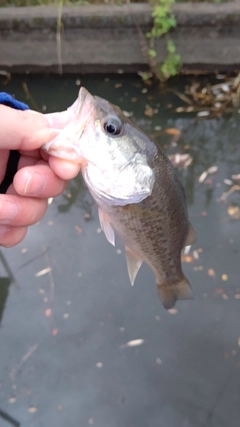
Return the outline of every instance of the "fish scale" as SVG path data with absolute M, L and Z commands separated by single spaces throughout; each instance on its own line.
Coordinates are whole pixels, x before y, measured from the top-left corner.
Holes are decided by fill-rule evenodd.
M 185 198 L 184 192 L 180 198 L 177 214 L 179 222 L 183 226 L 179 227 L 175 220 L 176 211 L 170 209 L 171 214 L 169 215 L 166 201 L 166 193 L 171 192 L 172 184 L 168 179 L 165 186 L 166 179 L 163 180 L 162 172 L 158 170 L 159 159 L 157 158 L 155 162 L 153 160 L 153 168 L 156 174 L 155 179 L 155 183 L 152 194 L 139 204 L 134 204 L 121 207 L 114 206 L 110 207 L 106 206 L 102 206 L 103 210 L 112 218 L 112 224 L 115 229 L 124 243 L 153 269 L 159 274 L 157 279 L 159 283 L 166 283 L 166 279 L 171 283 L 177 282 L 183 278 L 179 254 L 183 248 L 188 230 L 188 223 L 185 218 L 186 214 L 181 198 Z M 165 156 L 158 147 L 159 156 Z M 174 203 L 178 200 L 173 193 Z M 171 237 L 168 230 L 171 229 Z M 164 162 L 169 162 L 166 158 Z

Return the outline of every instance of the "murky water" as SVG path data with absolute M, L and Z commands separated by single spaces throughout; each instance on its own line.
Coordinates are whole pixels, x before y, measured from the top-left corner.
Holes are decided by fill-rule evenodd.
M 190 217 L 198 236 L 198 242 L 185 259 L 184 270 L 192 285 L 195 297 L 193 301 L 179 302 L 173 314 L 164 310 L 158 298 L 153 275 L 147 266 L 142 266 L 133 289 L 129 284 L 124 255 L 120 243 L 114 249 L 100 232 L 96 207 L 80 177 L 72 181 L 63 195 L 55 199 L 41 222 L 30 229 L 23 243 L 9 250 L 1 249 L 0 270 L 0 426 L 49 427 L 82 427 L 91 425 L 101 427 L 238 427 L 240 416 L 240 277 L 240 221 L 232 217 L 238 215 L 239 193 L 233 193 L 224 204 L 218 200 L 222 193 L 231 188 L 223 181 L 240 172 L 239 113 L 220 119 L 200 120 L 188 115 L 177 115 L 171 105 L 178 106 L 182 103 L 172 95 L 160 95 L 150 88 L 145 94 L 139 78 L 135 76 L 95 77 L 81 77 L 82 83 L 91 91 L 118 104 L 125 110 L 133 113 L 139 125 L 149 134 L 154 134 L 167 153 L 189 153 L 193 158 L 193 164 L 179 173 L 186 190 Z M 6 86 L 0 84 L 0 90 L 5 90 L 34 107 L 51 111 L 64 109 L 72 103 L 77 95 L 76 77 L 62 78 L 23 77 L 14 79 Z M 218 171 L 199 183 L 201 173 L 214 164 L 218 166 Z M 179 141 L 175 142 L 175 136 L 164 132 L 171 127 L 181 130 Z M 135 339 L 145 340 L 142 345 L 130 348 L 123 345 Z M 27 100 L 21 82 L 25 82 L 33 99 Z M 49 267 L 53 270 L 38 277 L 37 273 Z M 182 79 L 177 83 L 179 89 L 185 83 Z

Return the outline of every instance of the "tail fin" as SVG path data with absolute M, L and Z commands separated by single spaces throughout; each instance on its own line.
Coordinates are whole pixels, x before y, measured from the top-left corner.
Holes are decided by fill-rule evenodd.
M 183 276 L 183 279 L 178 283 L 172 284 L 158 284 L 157 282 L 159 296 L 165 309 L 169 309 L 174 307 L 177 300 L 193 299 L 193 292 L 189 283 L 185 276 Z

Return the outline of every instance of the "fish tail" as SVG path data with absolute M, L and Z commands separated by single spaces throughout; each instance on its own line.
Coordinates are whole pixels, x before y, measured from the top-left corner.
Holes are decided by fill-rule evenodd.
M 182 280 L 177 283 L 171 284 L 157 283 L 159 296 L 165 309 L 169 309 L 174 307 L 177 300 L 193 299 L 193 292 L 189 283 L 185 276 L 183 276 Z

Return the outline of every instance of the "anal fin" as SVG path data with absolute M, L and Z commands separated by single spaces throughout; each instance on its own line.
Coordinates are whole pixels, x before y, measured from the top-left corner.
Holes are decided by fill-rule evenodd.
M 183 279 L 178 283 L 170 284 L 158 284 L 157 282 L 159 296 L 165 309 L 170 309 L 174 307 L 177 300 L 182 300 L 193 299 L 193 292 L 189 283 L 187 279 L 183 275 Z
M 100 225 L 103 232 L 104 232 L 107 239 L 114 247 L 115 245 L 115 233 L 113 228 L 108 218 L 107 214 L 105 214 L 100 208 L 98 209 Z
M 133 287 L 135 279 L 140 268 L 142 264 L 142 260 L 141 260 L 127 247 L 125 247 L 126 251 L 126 255 L 128 272 L 131 284 Z
M 184 246 L 189 246 L 195 243 L 196 241 L 196 234 L 190 222 L 187 224 L 189 225 L 188 229 L 188 233 Z

